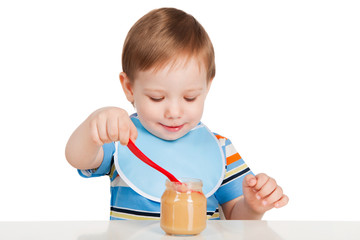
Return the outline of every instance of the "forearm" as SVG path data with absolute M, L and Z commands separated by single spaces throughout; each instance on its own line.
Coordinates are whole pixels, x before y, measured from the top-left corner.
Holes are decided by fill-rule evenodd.
M 88 120 L 85 120 L 73 133 L 69 139 L 66 146 L 65 153 L 66 158 L 69 163 L 74 167 L 78 169 L 93 169 L 99 167 L 102 159 L 103 153 L 101 145 L 97 142 L 91 137 L 90 124 Z
M 258 213 L 254 211 L 247 205 L 245 200 L 244 197 L 242 197 L 235 203 L 229 215 L 231 216 L 227 217 L 228 220 L 261 220 L 264 214 L 262 213 Z

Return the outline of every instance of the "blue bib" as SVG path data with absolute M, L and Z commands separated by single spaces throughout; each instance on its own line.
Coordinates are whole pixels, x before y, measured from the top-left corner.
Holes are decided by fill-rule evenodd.
M 143 127 L 136 115 L 132 115 L 131 119 L 137 128 L 138 136 L 135 143 L 142 152 L 154 162 L 174 175 L 177 179 L 186 178 L 194 178 L 201 179 L 203 183 L 203 191 L 206 197 L 212 196 L 219 187 L 223 180 L 225 172 L 225 159 L 222 149 L 214 135 L 204 124 L 200 123 L 188 133 L 179 139 L 171 141 L 164 140 L 153 135 Z M 165 184 L 166 176 L 146 164 L 136 157 L 127 147 L 122 145 L 116 141 L 116 150 L 114 154 L 114 160 L 117 171 L 122 179 L 135 191 L 139 194 L 151 200 L 159 202 L 162 195 L 165 189 Z

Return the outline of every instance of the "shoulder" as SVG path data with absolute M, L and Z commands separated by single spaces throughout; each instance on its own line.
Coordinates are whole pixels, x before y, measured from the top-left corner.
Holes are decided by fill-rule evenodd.
M 225 147 L 229 145 L 232 145 L 232 142 L 226 137 L 224 137 L 224 136 L 214 132 L 212 132 L 215 137 L 219 143 L 221 147 Z
M 217 133 L 214 133 L 213 131 L 214 136 L 216 137 L 218 141 L 220 146 L 222 147 L 226 160 L 226 165 L 230 165 L 230 164 L 242 159 L 242 158 L 235 148 L 231 140 Z
M 217 139 L 221 145 L 224 145 L 226 140 L 229 140 L 227 138 L 217 133 L 213 132 L 212 131 L 213 134 Z

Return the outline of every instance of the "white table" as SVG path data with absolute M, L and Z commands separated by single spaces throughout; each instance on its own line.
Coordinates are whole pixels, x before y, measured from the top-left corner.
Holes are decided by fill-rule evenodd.
M 148 240 L 159 239 L 163 240 L 172 239 L 200 240 L 211 239 L 218 239 L 275 240 L 298 240 L 310 240 L 314 239 L 319 240 L 360 240 L 360 222 L 344 222 L 326 221 L 322 222 L 292 221 L 232 221 L 221 220 L 217 221 L 208 221 L 206 229 L 200 234 L 196 236 L 184 237 L 180 237 L 165 235 L 160 226 L 159 221 L 82 221 L 74 222 L 70 221 L 58 222 L 0 222 L 0 240 L 16 239 L 40 240 L 38 239 L 87 240 L 114 239 L 126 239 L 131 240 L 135 239 Z

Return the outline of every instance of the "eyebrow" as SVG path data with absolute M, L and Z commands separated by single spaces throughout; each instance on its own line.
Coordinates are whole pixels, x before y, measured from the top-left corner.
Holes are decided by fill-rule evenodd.
M 195 89 L 189 89 L 185 91 L 187 92 L 193 92 L 205 90 L 202 88 L 193 88 Z
M 146 92 L 154 92 L 163 93 L 167 91 L 165 91 L 160 89 L 156 89 L 146 88 L 143 90 Z
M 163 93 L 167 91 L 159 89 L 145 88 L 144 91 L 149 92 L 154 92 Z M 201 91 L 204 89 L 202 88 L 194 88 L 192 89 L 188 89 L 183 92 L 189 93 L 187 92 L 194 92 Z

